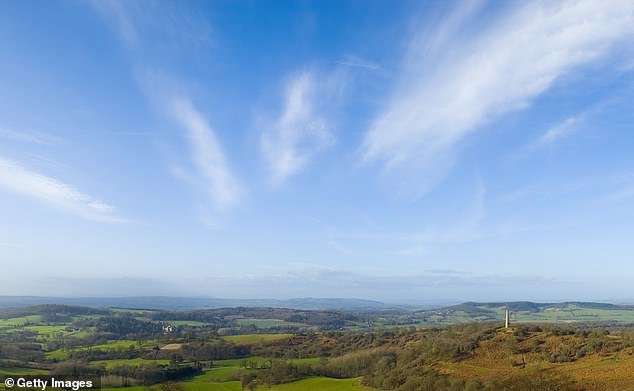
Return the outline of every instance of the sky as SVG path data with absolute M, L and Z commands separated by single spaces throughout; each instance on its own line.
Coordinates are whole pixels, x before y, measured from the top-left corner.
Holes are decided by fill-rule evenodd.
M 240 298 L 346 297 L 406 302 L 454 300 L 587 300 L 634 301 L 634 42 L 634 3 L 628 0 L 584 1 L 146 1 L 13 1 L 0 4 L 0 295 L 99 296 L 165 295 Z

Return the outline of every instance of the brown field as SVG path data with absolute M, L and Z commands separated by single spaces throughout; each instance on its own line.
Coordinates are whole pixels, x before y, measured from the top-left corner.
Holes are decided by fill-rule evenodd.
M 159 348 L 162 350 L 177 350 L 181 348 L 182 346 L 182 344 L 178 343 L 170 343 L 172 344 L 167 344 Z
M 484 380 L 517 378 L 519 376 L 529 376 L 537 370 L 541 370 L 550 375 L 571 380 L 582 390 L 594 391 L 621 390 L 634 391 L 634 352 L 632 348 L 628 348 L 617 353 L 595 354 L 580 358 L 572 362 L 560 363 L 552 363 L 544 360 L 543 356 L 535 352 L 523 353 L 516 353 L 511 350 L 512 333 L 505 331 L 501 331 L 493 338 L 482 342 L 471 357 L 454 362 L 437 362 L 433 367 L 440 372 L 464 379 L 480 379 Z M 534 332 L 520 342 L 519 347 L 534 345 L 539 342 L 550 351 L 555 351 L 564 341 L 579 338 L 573 335 L 559 336 L 546 335 L 542 332 Z

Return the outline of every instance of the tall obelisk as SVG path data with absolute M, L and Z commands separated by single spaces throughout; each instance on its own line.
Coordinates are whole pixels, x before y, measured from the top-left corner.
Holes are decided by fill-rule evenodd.
M 506 308 L 505 315 L 505 328 L 508 329 L 510 325 L 510 312 L 508 308 Z

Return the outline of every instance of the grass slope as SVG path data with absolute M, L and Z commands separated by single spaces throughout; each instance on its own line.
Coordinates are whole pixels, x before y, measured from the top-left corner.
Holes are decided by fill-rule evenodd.
M 271 391 L 370 391 L 375 389 L 360 385 L 360 379 L 335 379 L 323 377 L 316 377 L 285 384 L 262 387 L 260 388 Z M 241 391 L 242 389 L 239 381 L 221 382 L 197 381 L 195 380 L 183 383 L 188 391 Z M 148 387 L 129 387 L 127 388 L 104 388 L 103 391 L 146 391 Z
M 129 366 L 137 366 L 158 364 L 161 365 L 165 365 L 169 364 L 170 360 L 148 360 L 140 358 L 133 359 L 123 359 L 111 360 L 97 361 L 91 362 L 92 365 L 103 366 L 107 369 L 110 369 L 115 367 L 124 365 Z
M 459 361 L 435 363 L 434 368 L 440 372 L 464 379 L 505 379 L 539 370 L 543 370 L 551 374 L 568 378 L 573 380 L 585 390 L 634 390 L 634 351 L 630 348 L 618 353 L 594 354 L 577 359 L 573 362 L 559 363 L 552 363 L 544 360 L 543 356 L 536 353 L 515 353 L 509 349 L 509 342 L 513 337 L 511 333 L 506 331 L 500 331 L 493 339 L 481 341 L 473 356 Z M 531 334 L 518 346 L 529 346 L 537 340 L 555 350 L 565 339 L 570 340 L 578 337 L 572 336 L 554 336 L 541 332 L 536 332 Z M 522 362 L 526 365 L 517 365 Z
M 356 390 L 373 390 L 375 389 L 360 385 L 360 381 L 358 378 L 352 379 L 335 379 L 323 377 L 316 377 L 280 385 L 272 386 L 270 390 L 279 391 L 333 391 Z
M 268 342 L 280 340 L 290 338 L 293 334 L 246 334 L 242 335 L 225 336 L 223 337 L 226 341 L 238 344 L 251 345 L 260 343 L 264 342 Z

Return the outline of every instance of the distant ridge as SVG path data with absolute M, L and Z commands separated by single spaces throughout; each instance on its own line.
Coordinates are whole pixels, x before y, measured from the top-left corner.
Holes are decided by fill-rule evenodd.
M 94 307 L 101 308 L 112 307 L 146 309 L 176 310 L 207 309 L 230 307 L 260 307 L 283 308 L 306 310 L 378 310 L 403 309 L 407 307 L 370 300 L 349 298 L 297 298 L 281 300 L 275 299 L 232 299 L 193 297 L 148 296 L 140 297 L 84 297 L 76 298 L 54 297 L 24 296 L 0 296 L 0 309 L 30 306 L 44 304 L 57 304 Z
M 509 302 L 468 302 L 439 308 L 414 311 L 417 315 L 442 323 L 458 323 L 466 321 L 498 321 L 504 318 L 504 311 L 508 308 L 515 320 L 534 322 L 591 322 L 599 320 L 632 322 L 634 318 L 634 305 L 620 305 L 608 303 L 573 301 L 541 303 L 526 301 L 511 301 Z M 630 315 L 623 315 L 622 312 L 628 312 Z
M 608 303 L 593 302 L 571 301 L 559 302 L 541 303 L 526 301 L 513 301 L 511 302 L 466 302 L 461 304 L 445 307 L 443 309 L 459 310 L 467 312 L 476 309 L 484 307 L 489 308 L 496 308 L 508 306 L 511 311 L 542 311 L 549 308 L 553 308 L 571 306 L 576 306 L 580 308 L 595 309 L 617 310 L 621 309 L 630 310 L 634 310 L 634 306 L 630 305 L 619 305 Z
M 135 297 L 80 297 L 76 298 L 60 297 L 26 296 L 0 296 L 0 309 L 23 307 L 45 304 L 54 304 L 103 308 L 113 307 L 133 309 L 184 310 L 228 308 L 242 307 L 269 308 L 284 308 L 302 310 L 346 310 L 369 311 L 388 310 L 421 312 L 428 311 L 438 311 L 451 312 L 460 311 L 470 314 L 479 314 L 508 306 L 511 311 L 521 311 L 538 312 L 550 309 L 565 308 L 571 306 L 590 309 L 619 310 L 634 310 L 634 305 L 628 305 L 594 302 L 571 301 L 542 303 L 526 301 L 496 302 L 467 302 L 450 306 L 421 304 L 422 305 L 384 303 L 379 301 L 354 298 L 302 298 L 280 299 L 242 299 L 199 297 L 143 296 Z

